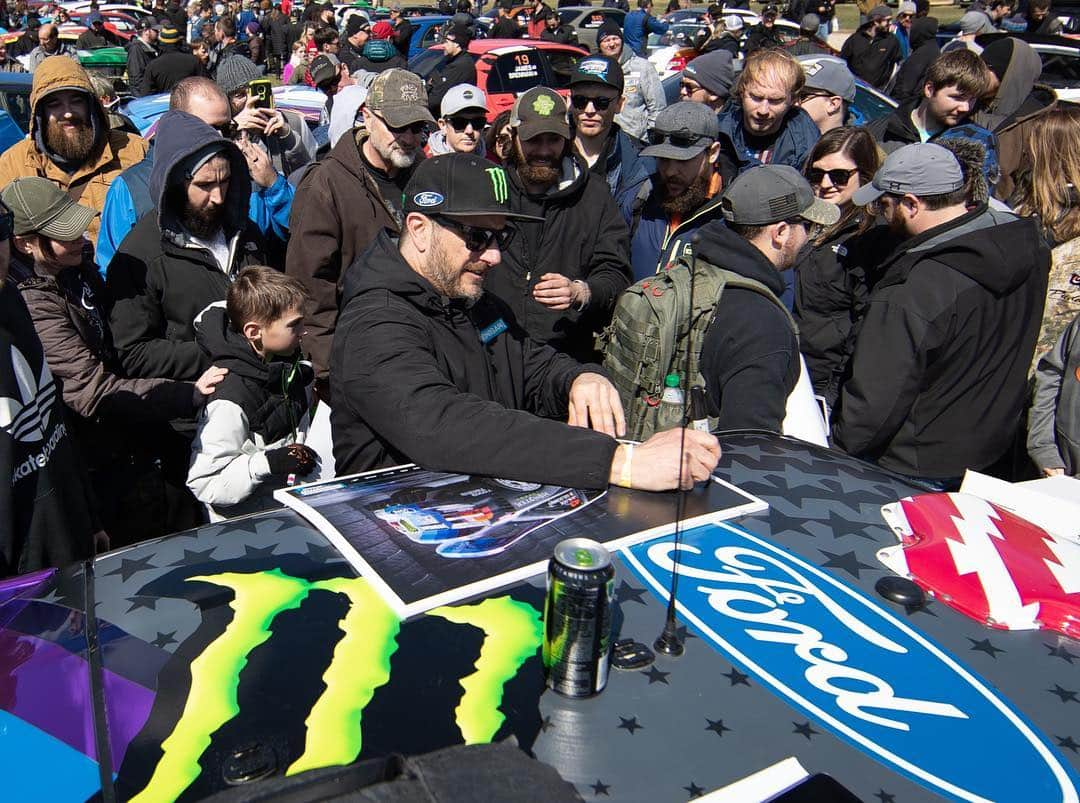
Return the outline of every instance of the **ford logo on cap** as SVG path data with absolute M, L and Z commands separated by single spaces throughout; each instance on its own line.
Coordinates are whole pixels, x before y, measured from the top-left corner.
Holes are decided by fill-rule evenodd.
M 668 535 L 623 551 L 633 569 L 658 596 L 666 600 L 675 566 L 680 576 L 677 599 L 678 612 L 716 649 L 793 707 L 853 747 L 939 794 L 968 801 L 1077 801 L 1077 776 L 1051 745 L 996 689 L 910 624 L 845 583 L 776 544 L 731 525 L 704 525 L 684 532 L 679 546 Z
M 443 203 L 444 199 L 443 195 L 439 193 L 431 191 L 426 191 L 416 194 L 413 198 L 414 203 L 419 207 L 426 208 L 437 206 Z

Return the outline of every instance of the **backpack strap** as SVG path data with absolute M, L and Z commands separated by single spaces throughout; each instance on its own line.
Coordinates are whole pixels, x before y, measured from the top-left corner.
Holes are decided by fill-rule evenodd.
M 772 302 L 784 315 L 794 335 L 799 339 L 799 332 L 798 327 L 791 313 L 783 303 L 767 286 L 760 282 L 722 268 L 717 268 L 725 276 L 725 287 L 733 287 L 751 291 L 763 296 Z

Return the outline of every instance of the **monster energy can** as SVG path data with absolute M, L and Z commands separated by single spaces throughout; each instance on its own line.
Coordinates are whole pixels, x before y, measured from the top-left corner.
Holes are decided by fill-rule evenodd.
M 606 684 L 609 663 L 614 570 L 610 554 L 600 543 L 584 538 L 574 538 L 563 541 L 556 546 L 548 568 L 544 620 L 543 658 L 547 673 L 547 684 L 552 690 L 569 697 L 589 697 L 601 691 Z

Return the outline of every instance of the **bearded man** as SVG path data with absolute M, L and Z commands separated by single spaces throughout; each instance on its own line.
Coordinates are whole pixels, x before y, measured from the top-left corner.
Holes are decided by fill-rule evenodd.
M 209 304 L 224 301 L 232 278 L 245 266 L 266 264 L 267 255 L 259 229 L 248 218 L 251 181 L 246 159 L 238 147 L 196 116 L 175 109 L 164 114 L 159 125 L 149 186 L 156 210 L 142 216 L 121 243 L 107 270 L 107 285 L 114 303 L 109 319 L 115 345 L 127 376 L 195 380 L 209 365 L 208 357 L 195 342 L 194 321 Z
M 584 362 L 595 357 L 594 335 L 609 324 L 616 298 L 630 283 L 626 227 L 604 176 L 590 171 L 583 161 L 571 154 L 566 101 L 549 87 L 534 87 L 517 98 L 511 113 L 513 140 L 507 171 L 509 201 L 512 212 L 542 219 L 517 221 L 515 235 L 502 252 L 503 269 L 487 274 L 484 288 L 511 307 L 516 320 L 533 340 L 547 344 Z
M 422 159 L 422 133 L 435 125 L 423 83 L 415 74 L 397 68 L 381 72 L 373 81 L 361 110 L 363 126 L 342 137 L 328 155 L 306 171 L 296 190 L 290 220 L 291 235 L 286 258 L 286 272 L 299 280 L 307 291 L 305 346 L 315 367 L 320 398 L 326 399 L 330 350 L 337 318 L 341 287 L 347 270 L 363 270 L 362 264 L 349 268 L 384 228 L 397 234 L 403 221 L 402 194 L 418 160 Z
M 656 162 L 656 172 L 636 196 L 623 198 L 623 213 L 630 230 L 630 252 L 634 281 L 640 280 L 659 272 L 666 263 L 675 258 L 697 230 L 710 221 L 721 218 L 720 192 L 734 179 L 736 169 L 727 138 L 720 139 L 717 116 L 707 105 L 693 101 L 682 101 L 662 110 L 649 134 L 650 145 L 642 151 L 642 156 L 652 156 Z
M 73 59 L 66 56 L 53 56 L 43 60 L 34 74 L 31 92 L 30 136 L 14 144 L 0 156 L 0 186 L 6 186 L 16 178 L 34 176 L 47 178 L 79 202 L 100 212 L 103 208 L 109 183 L 124 169 L 140 161 L 146 153 L 147 144 L 141 137 L 109 128 L 107 113 L 96 95 L 87 72 Z M 99 224 L 96 217 L 88 229 L 89 240 L 96 243 Z

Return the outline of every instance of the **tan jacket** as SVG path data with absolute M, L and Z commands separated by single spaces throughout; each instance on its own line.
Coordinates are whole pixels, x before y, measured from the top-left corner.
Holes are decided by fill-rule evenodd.
M 110 130 L 105 111 L 94 93 L 87 73 L 77 62 L 66 56 L 55 56 L 45 59 L 35 73 L 30 96 L 31 112 L 29 137 L 13 145 L 0 156 L 0 187 L 17 178 L 31 176 L 45 177 L 83 204 L 102 212 L 110 183 L 120 172 L 142 160 L 147 150 L 147 142 L 140 137 L 119 131 Z M 91 114 L 98 119 L 99 143 L 86 163 L 70 176 L 38 150 L 39 119 L 37 107 L 44 96 L 62 89 L 75 89 L 85 91 L 90 99 Z M 88 231 L 91 241 L 96 244 L 100 219 L 95 218 Z

